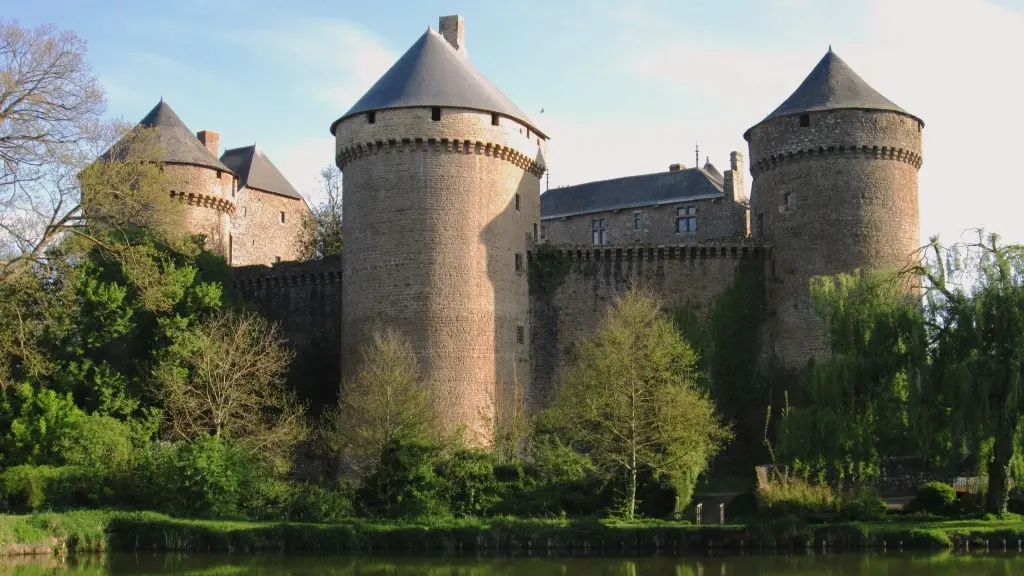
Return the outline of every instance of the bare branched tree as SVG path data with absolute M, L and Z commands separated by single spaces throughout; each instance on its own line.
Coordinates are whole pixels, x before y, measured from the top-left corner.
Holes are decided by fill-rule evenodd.
M 210 434 L 233 441 L 260 457 L 268 459 L 283 469 L 288 467 L 294 447 L 306 437 L 305 411 L 286 384 L 286 373 L 294 354 L 287 347 L 277 328 L 252 313 L 219 313 L 208 318 L 183 336 L 185 341 L 176 354 L 160 363 L 154 373 L 158 394 L 167 413 L 167 424 L 171 437 L 188 439 Z
M 303 217 L 299 241 L 299 257 L 303 260 L 320 259 L 341 254 L 343 245 L 342 240 L 342 178 L 341 171 L 332 165 L 321 170 L 321 188 L 325 198 L 324 202 L 313 208 Z
M 43 26 L 28 31 L 12 22 L 0 22 L 0 282 L 5 282 L 34 264 L 46 264 L 46 250 L 57 240 L 70 234 L 101 243 L 97 230 L 106 226 L 151 225 L 160 230 L 172 230 L 170 222 L 183 212 L 166 194 L 171 187 L 158 163 L 163 157 L 155 135 L 148 130 L 128 130 L 123 124 L 104 120 L 105 102 L 100 85 L 85 60 L 85 42 L 71 32 Z

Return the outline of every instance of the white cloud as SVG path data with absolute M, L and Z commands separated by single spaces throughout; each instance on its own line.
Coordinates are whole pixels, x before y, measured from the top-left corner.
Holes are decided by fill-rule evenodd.
M 866 36 L 858 41 L 834 46 L 837 53 L 874 87 L 902 107 L 924 119 L 924 165 L 919 175 L 922 239 L 938 232 L 951 239 L 967 227 L 982 226 L 1015 241 L 1024 241 L 1024 229 L 1016 223 L 1024 209 L 1024 191 L 1013 171 L 1024 150 L 1019 135 L 1024 133 L 1024 107 L 1020 106 L 1024 85 L 1017 60 L 1024 51 L 1024 15 L 980 0 L 869 0 Z M 760 50 L 733 48 L 671 32 L 671 26 L 651 24 L 647 30 L 640 27 L 633 36 L 644 43 L 622 47 L 620 60 L 611 64 L 639 80 L 656 82 L 664 88 L 683 92 L 711 105 L 688 111 L 668 112 L 656 121 L 602 121 L 554 115 L 543 120 L 553 139 L 550 146 L 552 184 L 575 184 L 585 181 L 666 169 L 671 161 L 692 165 L 695 139 L 721 169 L 731 148 L 746 152 L 742 132 L 768 114 L 796 88 L 824 52 L 826 46 L 796 46 L 790 50 Z M 818 33 L 804 44 L 817 43 Z M 679 65 L 699 62 L 699 67 Z

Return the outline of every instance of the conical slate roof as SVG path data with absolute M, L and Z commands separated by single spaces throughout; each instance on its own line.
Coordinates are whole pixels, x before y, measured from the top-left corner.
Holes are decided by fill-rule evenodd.
M 920 121 L 916 116 L 910 114 L 876 91 L 845 63 L 830 47 L 828 51 L 796 90 L 776 109 L 758 124 L 780 117 L 810 112 L 840 109 L 857 109 L 891 111 L 910 116 Z
M 341 120 L 357 114 L 375 110 L 411 107 L 430 107 L 434 106 L 463 108 L 494 112 L 518 120 L 543 135 L 525 113 L 479 72 L 464 55 L 458 53 L 443 37 L 428 29 L 364 95 L 351 109 L 331 125 L 331 134 L 335 133 L 335 127 Z
M 219 170 L 230 171 L 218 158 L 205 147 L 184 123 L 167 103 L 162 99 L 137 125 L 156 129 L 158 141 L 165 155 L 165 161 L 169 163 L 177 163 L 203 166 Z
M 300 195 L 264 153 L 255 145 L 226 150 L 219 160 L 240 177 L 239 188 L 246 187 L 276 194 L 283 196 L 301 199 Z

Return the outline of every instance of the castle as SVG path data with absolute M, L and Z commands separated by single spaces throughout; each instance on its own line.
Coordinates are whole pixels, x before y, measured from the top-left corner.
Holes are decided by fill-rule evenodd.
M 203 158 L 186 164 L 217 171 L 221 194 L 197 193 L 193 225 L 223 235 L 241 295 L 278 323 L 298 351 L 297 370 L 326 365 L 339 367 L 318 385 L 336 387 L 338 376 L 353 373 L 361 347 L 375 328 L 398 327 L 410 338 L 437 403 L 450 423 L 464 423 L 480 444 L 487 444 L 502 388 L 516 381 L 525 384 L 530 405 L 543 406 L 578 337 L 591 333 L 614 297 L 635 285 L 656 293 L 668 308 L 684 305 L 704 309 L 733 282 L 741 265 L 752 265 L 763 274 L 767 311 L 762 331 L 765 358 L 795 368 L 826 348 L 810 303 L 808 285 L 810 277 L 858 269 L 901 267 L 919 244 L 917 171 L 921 167 L 921 120 L 877 93 L 830 49 L 788 99 L 745 133 L 753 193 L 744 196 L 744 154 L 733 151 L 724 173 L 709 162 L 688 168 L 674 163 L 667 171 L 554 189 L 541 195 L 540 180 L 546 169 L 547 133 L 474 68 L 466 53 L 464 20 L 457 16 L 441 17 L 438 33 L 428 29 L 355 105 L 329 126 L 336 143 L 336 164 L 343 171 L 345 250 L 341 261 L 289 262 L 283 239 L 302 201 L 259 151 L 229 151 L 218 161 L 193 145 L 189 151 Z M 527 274 L 543 243 L 567 264 L 567 273 L 544 293 L 531 288 Z M 248 199 L 234 200 L 234 177 L 254 188 Z M 243 206 L 243 217 L 226 225 L 215 213 L 237 213 Z M 201 132 L 195 141 L 210 144 L 210 134 Z

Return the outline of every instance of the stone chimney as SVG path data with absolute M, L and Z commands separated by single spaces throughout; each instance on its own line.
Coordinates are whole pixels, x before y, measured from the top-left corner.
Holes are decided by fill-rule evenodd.
M 449 42 L 461 55 L 468 56 L 466 49 L 465 38 L 465 24 L 463 18 L 458 15 L 451 15 L 439 17 L 439 32 L 443 38 Z
M 219 158 L 219 134 L 208 130 L 204 130 L 197 133 L 197 137 L 214 156 Z
M 685 166 L 681 163 L 672 163 L 674 164 L 670 164 L 669 169 L 670 172 L 685 170 Z
M 741 201 L 745 199 L 743 167 L 743 154 L 734 150 L 730 155 L 730 169 L 723 174 L 723 185 L 725 196 L 733 201 Z

